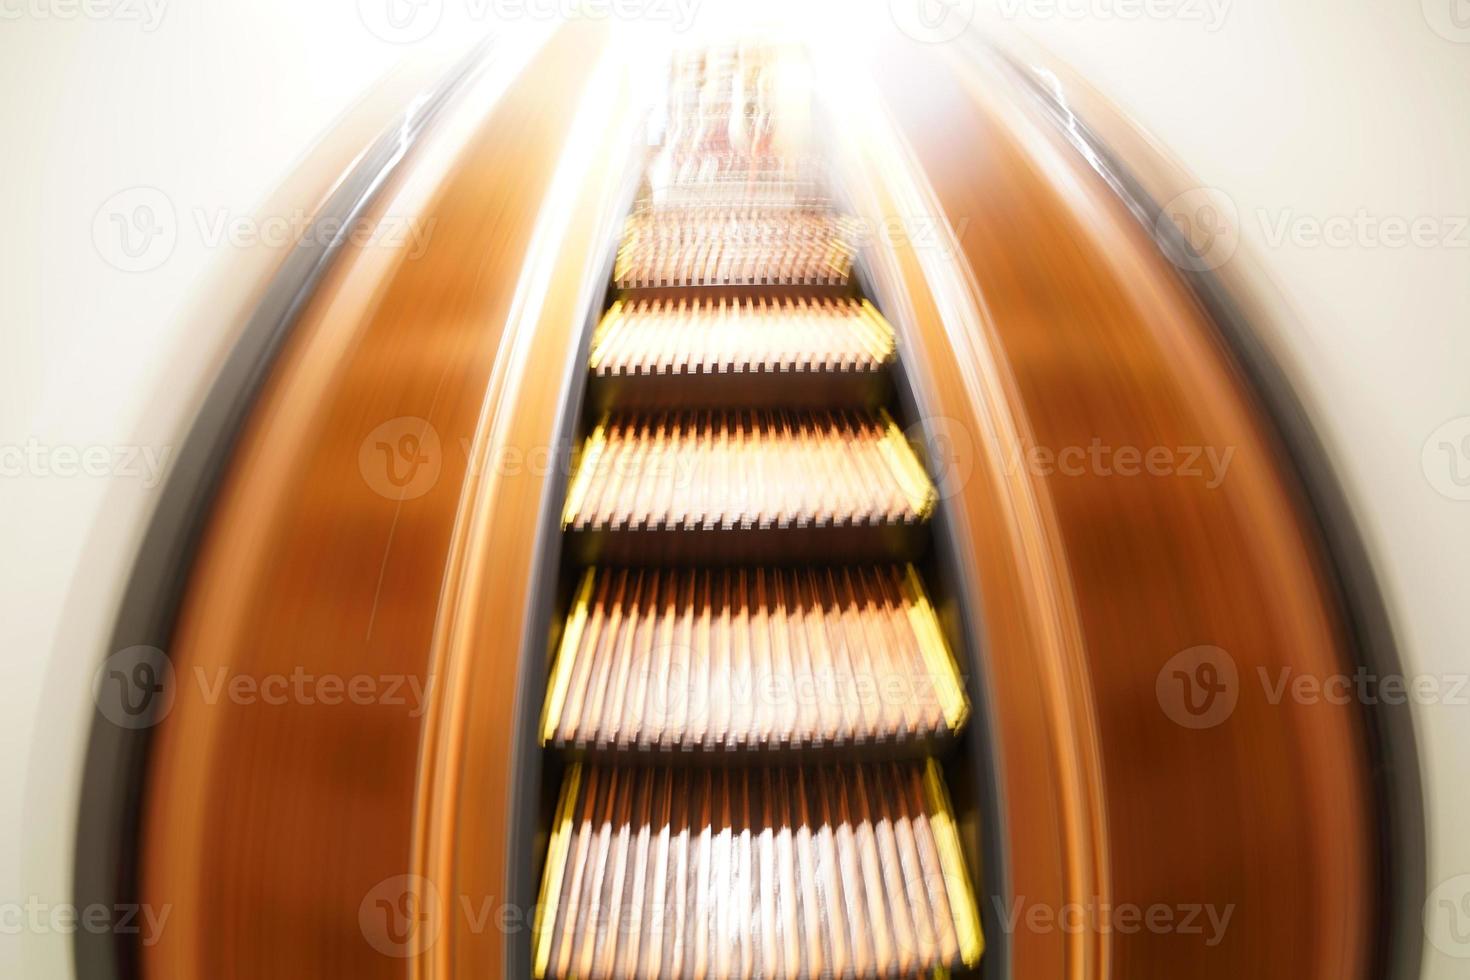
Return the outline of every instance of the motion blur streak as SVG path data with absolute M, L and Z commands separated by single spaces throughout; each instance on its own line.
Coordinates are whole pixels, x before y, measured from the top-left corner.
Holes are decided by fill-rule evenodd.
M 509 450 L 556 454 L 554 444 L 566 389 L 560 368 L 571 363 L 585 324 L 581 316 L 605 277 L 604 260 L 617 229 L 616 212 L 636 122 L 629 90 L 637 64 L 608 55 L 596 63 L 584 52 L 579 65 L 590 79 L 547 200 L 525 268 L 507 330 L 515 330 L 517 351 L 503 350 L 486 391 L 472 454 L 474 474 L 463 497 L 435 635 L 435 665 L 442 675 L 442 715 L 434 720 L 423 763 L 429 776 L 419 785 L 416 867 L 447 896 L 502 897 L 508 878 L 531 875 L 532 854 L 511 852 L 515 804 L 528 791 L 512 750 L 522 669 L 544 671 L 544 660 L 522 654 L 522 638 L 534 595 L 538 520 L 549 482 L 565 478 L 555 465 L 546 472 L 501 473 L 491 464 Z M 506 960 L 506 945 L 517 937 L 497 928 L 477 928 L 457 914 L 430 955 L 410 961 L 416 974 L 428 977 L 474 976 Z
M 460 440 L 472 440 L 527 246 L 588 75 L 580 73 L 607 41 L 596 29 L 562 31 L 487 112 L 483 86 L 464 97 L 456 111 L 483 117 L 466 145 L 458 145 L 448 124 L 413 166 L 414 177 L 384 197 L 382 212 L 437 219 L 427 252 L 411 263 L 384 249 L 362 249 L 331 278 L 303 319 L 245 436 L 208 532 L 172 654 L 179 676 L 223 666 L 258 677 L 306 663 L 318 673 L 411 675 L 432 688 L 427 659 L 465 467 Z M 408 872 L 422 721 L 400 705 L 206 704 L 197 686 L 183 683 L 177 705 L 158 731 L 144 835 L 143 901 L 175 908 L 175 927 L 144 954 L 148 977 L 399 976 L 403 964 L 363 942 L 358 907 L 378 881 Z M 397 419 L 420 419 L 386 441 L 438 432 L 438 479 L 416 499 L 393 499 L 394 485 L 366 479 L 358 452 L 374 428 Z
M 1367 750 L 1356 705 L 1271 703 L 1237 689 L 1214 725 L 1172 716 L 1161 686 L 1175 657 L 1220 648 L 1241 673 L 1347 674 L 1354 663 L 1322 547 L 1279 439 L 1210 320 L 1111 188 L 1050 128 L 1011 77 L 965 46 L 865 45 L 856 30 L 810 39 L 812 73 L 767 67 L 754 45 L 677 60 L 670 88 L 687 84 L 685 147 L 637 142 L 647 73 L 669 52 L 638 32 L 585 22 L 562 28 L 504 93 L 471 91 L 376 208 L 427 229 L 422 251 L 356 249 L 314 298 L 258 406 L 215 509 L 171 655 L 178 673 L 402 675 L 427 705 L 218 703 L 187 681 L 159 733 L 149 781 L 142 900 L 174 909 L 171 929 L 144 954 L 148 977 L 456 977 L 530 975 L 528 921 L 500 927 L 459 914 L 461 900 L 529 904 L 534 881 L 573 904 L 548 912 L 543 976 L 568 976 L 613 954 L 581 890 L 590 838 L 560 821 L 578 807 L 603 841 L 628 829 L 609 814 L 655 784 L 631 737 L 598 736 L 616 759 L 572 759 L 587 735 L 530 741 L 559 631 L 582 627 L 574 582 L 637 580 L 637 574 L 583 565 L 910 561 L 914 661 L 943 684 L 952 717 L 883 750 L 938 752 L 901 763 L 944 791 L 933 881 L 964 901 L 943 964 L 1026 977 L 1356 978 L 1366 976 L 1377 915 Z M 699 320 L 730 296 L 752 321 L 751 293 L 785 316 L 808 287 L 866 332 L 862 354 L 885 383 L 824 387 L 820 334 L 805 333 L 800 372 L 765 391 L 683 375 L 640 406 L 631 384 L 601 389 L 611 424 L 572 417 L 597 386 L 604 298 L 664 357 L 625 349 L 626 362 L 669 365 L 701 349 L 652 322 L 697 289 Z M 833 130 L 816 172 L 837 191 L 819 201 L 738 198 L 790 187 L 727 134 L 796 108 L 770 79 L 810 81 Z M 1210 944 L 1183 930 L 1011 929 L 994 920 L 1011 897 L 1040 908 L 1204 907 L 1224 912 Z M 1093 446 L 1191 450 L 1219 463 L 1211 479 L 1118 479 L 1095 462 L 1075 473 L 1031 465 L 1033 449 L 1058 457 Z M 832 402 L 800 446 L 773 421 L 802 399 Z M 835 725 L 795 750 L 859 748 L 846 766 L 881 739 Z M 756 753 L 802 741 L 773 727 L 732 749 L 760 767 L 779 764 Z M 735 330 L 727 363 L 742 369 L 780 361 Z M 408 938 L 374 933 L 375 905 L 409 916 Z M 583 447 L 575 466 L 500 468 L 511 455 L 566 459 Z M 625 677 L 648 637 L 598 661 Z M 863 869 L 865 910 L 882 908 L 876 861 Z M 700 719 L 668 742 L 721 744 Z M 740 934 L 719 955 L 750 964 L 750 933 Z M 857 974 L 887 971 L 887 954 L 858 952 Z M 841 832 L 883 832 L 864 806 Z M 699 406 L 695 436 L 662 421 Z M 596 469 L 605 444 L 634 474 Z M 863 913 L 835 931 L 868 942 Z M 652 175 L 623 226 L 641 165 Z M 750 78 L 756 94 L 705 99 Z M 789 968 L 821 973 L 819 950 Z M 905 232 L 860 242 L 860 227 Z M 691 466 L 714 443 L 718 465 Z M 678 466 L 649 476 L 665 450 Z
M 1243 674 L 1286 667 L 1320 676 L 1352 670 L 1335 598 L 1324 583 L 1322 559 L 1280 448 L 1219 339 L 1156 248 L 1099 178 L 1019 110 L 1025 98 L 1001 75 L 958 57 L 922 58 L 885 50 L 875 68 L 877 87 L 950 227 L 968 229 L 958 244 L 973 295 L 980 335 L 962 340 L 994 367 L 1016 420 L 1015 434 L 976 447 L 996 486 L 976 480 L 963 495 L 991 638 L 1011 815 L 1006 844 L 1014 894 L 1057 894 L 1062 902 L 1143 902 L 1194 895 L 1239 907 L 1221 946 L 1209 950 L 1185 936 L 1082 934 L 1065 954 L 1051 945 L 1064 937 L 1017 932 L 1012 953 L 1018 975 L 1263 976 L 1336 978 L 1365 975 L 1373 905 L 1362 732 L 1353 707 L 1272 705 L 1242 696 L 1231 722 L 1179 739 L 1180 729 L 1152 703 L 1139 702 L 1170 655 L 1204 643 L 1229 650 Z M 1014 467 L 1017 450 L 1085 446 L 1096 438 L 1115 446 L 1193 446 L 1234 451 L 1229 473 L 1216 490 L 1188 480 L 1117 480 L 1097 471 L 1066 478 Z M 979 421 L 975 387 L 962 370 L 971 361 L 918 298 L 915 307 L 935 415 Z M 1055 659 L 1039 710 L 1071 738 L 1030 742 L 1029 679 Z M 943 266 L 945 256 L 914 248 L 892 258 L 911 296 Z M 1052 595 L 1048 617 L 1068 626 L 1071 642 L 1025 634 L 1027 596 Z M 1036 773 L 1055 770 L 1070 797 L 1059 815 L 1085 824 L 1038 834 L 1053 818 Z M 1044 573 L 1007 567 L 1027 546 L 997 547 L 1033 535 L 1054 564 Z M 1034 495 L 1038 507 L 997 528 L 998 511 Z M 1052 864 L 1052 841 L 1068 840 L 1061 867 Z M 863 145 L 879 149 L 895 142 L 869 131 Z M 1066 882 L 1038 878 L 1050 865 Z

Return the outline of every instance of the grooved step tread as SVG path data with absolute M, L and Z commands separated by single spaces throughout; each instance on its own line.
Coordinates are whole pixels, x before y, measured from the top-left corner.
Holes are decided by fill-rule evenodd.
M 615 262 L 614 281 L 623 289 L 702 286 L 756 285 L 836 286 L 847 284 L 854 255 L 855 226 L 852 220 L 825 207 L 775 207 L 754 205 L 734 207 L 664 207 L 639 212 L 629 216 Z
M 978 962 L 983 947 L 977 907 L 963 866 L 951 805 L 935 762 L 688 769 L 572 765 L 567 771 L 552 835 L 533 942 L 536 978 L 685 977 L 905 977 Z
M 563 527 L 573 530 L 659 530 L 877 526 L 915 524 L 928 518 L 937 493 L 910 446 L 887 412 L 841 411 L 711 411 L 694 413 L 619 413 L 608 416 L 589 437 L 578 459 L 563 514 Z
M 542 741 L 558 748 L 602 751 L 725 750 L 864 745 L 876 742 L 912 743 L 956 733 L 969 714 L 963 686 L 919 577 L 911 566 L 846 566 L 799 569 L 594 569 L 587 572 L 566 623 L 543 714 Z
M 594 335 L 589 364 L 594 377 L 744 373 L 796 373 L 877 371 L 892 361 L 896 345 L 892 328 L 868 302 L 851 298 L 714 300 L 697 298 L 691 301 L 649 300 L 618 301 L 608 310 Z

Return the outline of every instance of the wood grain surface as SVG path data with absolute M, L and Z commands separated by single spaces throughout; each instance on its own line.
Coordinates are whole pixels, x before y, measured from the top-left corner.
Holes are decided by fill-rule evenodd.
M 888 48 L 872 66 L 876 85 L 851 91 L 848 168 L 870 220 L 908 231 L 938 217 L 943 236 L 888 235 L 876 250 L 873 275 L 899 297 L 909 329 L 900 346 L 947 457 L 937 479 L 963 533 L 985 626 L 986 664 L 999 761 L 1009 893 L 984 899 L 1010 944 L 1013 975 L 1069 977 L 1357 977 L 1365 975 L 1373 908 L 1366 756 L 1357 706 L 1279 696 L 1280 677 L 1334 678 L 1354 669 L 1316 540 L 1281 447 L 1217 334 L 1169 264 L 1109 188 L 1002 77 L 950 51 L 917 46 Z M 1055 916 L 1079 908 L 1088 928 L 1039 927 L 1024 914 L 1037 904 Z M 1226 923 L 1218 931 L 1182 922 L 1212 909 Z M 1140 920 L 1123 929 L 1122 909 L 1135 909 Z
M 420 917 L 427 900 L 404 883 L 411 869 L 415 804 L 428 698 L 435 687 L 430 654 L 453 527 L 488 379 L 504 341 L 528 243 L 587 76 L 575 70 L 595 59 L 605 41 L 596 31 L 565 31 L 551 41 L 501 97 L 483 85 L 473 86 L 412 163 L 408 177 L 379 198 L 377 216 L 429 231 L 423 254 L 372 244 L 356 247 L 312 300 L 274 373 L 230 469 L 197 564 L 171 655 L 177 681 L 177 701 L 159 729 L 151 770 L 143 842 L 143 901 L 172 911 L 161 941 L 143 951 L 147 977 L 402 977 L 436 923 Z M 514 661 L 515 645 L 484 651 Z

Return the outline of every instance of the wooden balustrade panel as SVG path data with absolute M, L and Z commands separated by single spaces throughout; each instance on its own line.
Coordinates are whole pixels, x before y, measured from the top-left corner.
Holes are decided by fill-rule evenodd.
M 888 49 L 874 65 L 884 118 L 891 118 L 955 237 L 958 274 L 978 319 L 962 346 L 927 298 L 915 301 L 920 383 L 929 380 L 928 404 L 974 439 L 977 478 L 1005 486 L 1014 511 L 1018 486 L 1038 502 L 1031 527 L 1020 531 L 990 488 L 961 485 L 948 490 L 972 533 L 989 640 L 1014 892 L 1022 917 L 1009 927 L 1017 976 L 1350 978 L 1366 975 L 1374 913 L 1367 756 L 1358 705 L 1281 695 L 1280 679 L 1351 676 L 1354 662 L 1317 534 L 1281 445 L 1224 344 L 1173 268 L 1102 178 L 1043 122 L 1020 91 L 952 49 Z M 997 548 L 995 533 L 1040 532 L 1055 559 L 1046 588 L 1060 595 L 1047 612 L 1074 631 L 1081 655 L 1052 701 L 1057 737 L 1044 751 L 1034 713 L 1017 709 L 1036 695 L 1019 661 L 1031 657 L 1042 675 L 1058 649 L 1018 597 L 1026 579 Z M 1057 960 L 1062 925 L 1029 926 L 1024 914 L 1033 904 L 1060 899 L 1083 907 L 1086 938 Z M 1013 442 L 1000 441 L 975 396 L 974 377 L 985 374 L 1002 386 Z M 912 238 L 895 249 L 911 286 L 950 260 Z M 1087 815 L 1092 838 L 1058 839 L 1048 798 Z M 1030 856 L 1044 864 L 1061 857 L 1063 890 L 1038 896 Z M 1034 785 L 1049 775 L 1087 797 L 1070 804 Z M 963 362 L 972 348 L 986 364 Z
M 430 651 L 458 505 L 491 371 L 509 337 L 506 328 L 541 207 L 588 77 L 582 70 L 606 45 L 605 31 L 589 28 L 559 31 L 503 92 L 472 84 L 374 206 L 374 218 L 421 232 L 398 247 L 355 245 L 314 296 L 280 358 L 237 449 L 196 563 L 170 656 L 178 695 L 158 731 L 149 776 L 143 842 L 142 901 L 171 911 L 160 941 L 142 951 L 147 977 L 405 977 L 438 922 L 410 878 L 415 805 L 426 710 L 433 691 Z M 518 648 L 509 644 L 485 653 L 513 664 Z

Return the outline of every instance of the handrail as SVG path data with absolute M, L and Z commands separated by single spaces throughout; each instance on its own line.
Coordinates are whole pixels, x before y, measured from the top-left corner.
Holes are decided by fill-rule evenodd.
M 1293 469 L 1328 561 L 1328 570 L 1348 629 L 1348 653 L 1374 678 L 1406 676 L 1387 605 L 1342 482 L 1309 411 L 1256 325 L 1282 317 L 1278 304 L 1257 295 L 1265 287 L 1249 256 L 1237 254 L 1231 265 L 1247 265 L 1247 270 L 1223 269 L 1185 261 L 1177 269 L 1250 380 L 1252 390 L 1285 446 L 1285 462 Z M 1417 743 L 1411 706 L 1382 699 L 1359 706 L 1368 742 L 1375 817 L 1375 886 L 1385 921 L 1374 931 L 1371 976 L 1403 980 L 1418 980 L 1423 957 L 1422 912 L 1427 896 L 1427 829 Z M 1160 204 L 1198 188 L 1200 183 L 1166 157 L 1115 108 L 1074 78 L 1069 70 L 1032 46 L 1025 55 L 998 45 L 992 49 L 1041 108 L 1105 180 L 1166 255 L 1191 257 L 1193 248 Z
M 974 477 L 956 479 L 947 500 L 975 575 L 971 600 L 984 614 L 984 682 L 1001 794 L 994 801 L 1005 874 L 984 877 L 986 929 L 1009 940 L 1005 964 L 982 963 L 982 976 L 1043 975 L 1090 980 L 1145 972 L 1181 976 L 1363 977 L 1369 975 L 1376 918 L 1373 766 L 1362 713 L 1350 706 L 1272 701 L 1258 679 L 1285 671 L 1321 678 L 1351 671 L 1356 659 L 1332 560 L 1277 431 L 1215 323 L 1107 179 L 1061 137 L 1014 77 L 966 48 L 894 45 L 864 64 L 877 80 L 843 114 L 855 121 L 849 183 L 877 187 L 867 200 L 870 226 L 901 231 L 878 242 L 891 313 L 928 416 L 914 432 L 938 445 L 969 442 Z M 1159 903 L 1228 909 L 1232 918 L 1215 945 L 1181 930 L 1099 928 L 1104 911 Z M 1230 455 L 1219 481 L 1148 475 L 1141 453 L 1184 447 Z M 1202 681 L 1201 665 L 1231 673 L 1217 714 L 1198 718 L 1174 703 L 1177 674 Z M 1087 455 L 1090 445 L 1140 452 L 1136 475 L 1106 472 Z M 1079 928 L 1032 929 L 1024 915 L 1032 905 L 1082 915 Z
M 428 729 L 424 714 L 437 685 L 429 657 L 458 508 L 469 475 L 467 454 L 494 362 L 511 343 L 510 306 L 548 184 L 568 137 L 582 83 L 562 84 L 606 45 L 605 32 L 568 26 L 555 32 L 521 69 L 513 52 L 472 75 L 400 172 L 384 183 L 365 220 L 414 222 L 425 232 L 417 246 L 353 242 L 309 298 L 239 437 L 211 510 L 168 651 L 178 682 L 172 710 L 156 727 L 143 813 L 141 895 L 145 903 L 172 908 L 168 929 L 141 953 L 145 976 L 404 977 L 435 937 L 420 928 L 412 886 L 416 794 Z
M 240 435 L 277 358 L 306 305 L 350 242 L 345 233 L 356 226 L 388 181 L 401 169 L 429 127 L 485 60 L 487 44 L 478 44 L 395 118 L 337 180 L 298 241 L 273 274 L 214 379 L 174 461 L 144 535 L 122 597 L 109 648 L 114 654 L 133 651 L 126 666 L 161 673 L 203 531 Z M 84 763 L 76 839 L 73 890 L 77 908 L 129 906 L 138 903 L 138 859 L 143 789 L 156 714 L 165 701 L 146 697 L 139 713 L 124 709 L 127 687 L 100 684 Z M 132 935 L 78 929 L 74 943 L 75 971 L 80 980 L 131 980 L 139 975 L 137 948 Z

